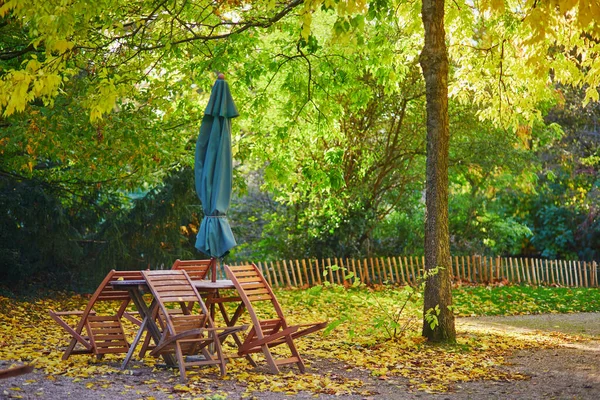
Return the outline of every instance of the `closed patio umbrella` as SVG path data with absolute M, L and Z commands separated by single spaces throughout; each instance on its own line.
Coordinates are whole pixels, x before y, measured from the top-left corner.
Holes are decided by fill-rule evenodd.
M 225 256 L 236 244 L 233 234 L 226 216 L 230 203 L 232 184 L 231 123 L 231 119 L 239 115 L 233 100 L 227 83 L 224 79 L 224 74 L 220 74 L 212 89 L 209 101 L 205 111 L 196 145 L 195 160 L 195 185 L 197 194 L 202 204 L 204 215 L 197 237 L 195 248 L 212 257 L 212 280 L 216 280 L 216 260 Z

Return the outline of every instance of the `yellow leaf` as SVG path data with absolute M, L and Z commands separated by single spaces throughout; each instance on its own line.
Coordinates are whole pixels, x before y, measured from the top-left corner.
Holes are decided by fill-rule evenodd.
M 491 0 L 491 2 L 490 6 L 491 10 L 500 13 L 504 13 L 505 9 L 505 7 L 504 0 Z
M 578 1 L 579 0 L 563 0 L 559 1 L 559 6 L 561 13 L 565 13 L 569 11 L 573 8 L 574 8 Z
M 174 384 L 173 390 L 178 391 L 189 392 L 191 390 L 188 386 L 180 384 L 176 384 L 175 386 Z
M 62 39 L 54 42 L 52 47 L 60 53 L 64 53 L 72 48 L 74 44 L 71 42 L 66 41 L 68 40 L 62 40 Z

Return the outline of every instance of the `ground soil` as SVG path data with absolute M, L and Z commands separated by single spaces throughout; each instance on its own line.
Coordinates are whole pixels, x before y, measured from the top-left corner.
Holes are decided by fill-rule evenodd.
M 401 379 L 378 380 L 367 372 L 329 360 L 311 360 L 310 373 L 330 373 L 341 378 L 358 378 L 365 384 L 361 391 L 369 395 L 343 395 L 348 399 L 389 399 L 393 400 L 416 399 L 580 399 L 600 400 L 600 313 L 579 313 L 563 315 L 554 314 L 529 316 L 464 318 L 458 320 L 458 326 L 472 327 L 483 327 L 501 332 L 516 330 L 533 330 L 582 335 L 591 339 L 583 342 L 577 341 L 567 343 L 558 348 L 516 351 L 502 368 L 530 376 L 528 380 L 505 382 L 481 381 L 456 384 L 449 393 L 433 394 L 409 390 L 406 382 Z M 151 373 L 150 369 L 142 365 L 131 375 L 121 375 L 105 377 L 113 383 L 105 388 L 91 389 L 86 387 L 86 379 L 75 382 L 71 378 L 57 377 L 53 382 L 39 372 L 0 381 L 0 399 L 22 398 L 27 399 L 114 399 L 118 400 L 179 398 L 182 393 L 167 393 L 154 391 L 144 382 Z M 246 388 L 238 383 L 226 380 L 220 380 L 215 376 L 211 382 L 211 390 L 226 394 L 227 399 L 240 399 Z M 292 397 L 280 393 L 262 392 L 253 394 L 256 399 L 272 400 Z M 168 381 L 174 379 L 171 371 L 159 371 L 152 373 L 153 379 Z M 341 396 L 304 394 L 292 396 L 299 399 L 333 399 Z M 5 368 L 7 363 L 0 362 L 0 368 Z M 16 387 L 23 389 L 18 391 L 10 390 Z M 131 387 L 127 391 L 122 387 Z

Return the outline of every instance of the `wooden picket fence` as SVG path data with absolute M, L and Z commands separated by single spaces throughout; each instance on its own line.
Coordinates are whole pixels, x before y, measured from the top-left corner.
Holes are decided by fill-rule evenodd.
M 333 284 L 350 285 L 357 279 L 366 284 L 386 284 L 415 285 L 420 280 L 424 267 L 424 256 L 398 256 L 357 259 L 341 259 L 337 258 L 317 259 L 285 260 L 256 263 L 272 287 L 306 287 L 322 284 L 326 281 Z M 574 287 L 600 287 L 599 281 L 600 269 L 597 261 L 590 262 L 523 258 L 474 256 L 451 256 L 451 276 L 455 283 L 489 284 L 502 282 L 506 283 Z M 247 263 L 234 262 L 229 265 L 242 265 Z

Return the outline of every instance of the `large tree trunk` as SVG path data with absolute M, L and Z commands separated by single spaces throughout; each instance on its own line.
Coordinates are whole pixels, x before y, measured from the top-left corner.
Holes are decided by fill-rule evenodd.
M 426 205 L 425 246 L 425 271 L 440 267 L 439 272 L 426 280 L 423 310 L 435 309 L 438 305 L 440 312 L 438 318 L 439 325 L 432 329 L 427 321 L 423 321 L 423 336 L 434 342 L 454 342 L 456 338 L 454 315 L 451 309 L 452 301 L 451 285 L 449 265 L 450 261 L 448 215 L 448 169 L 449 147 L 448 88 L 448 56 L 445 42 L 444 19 L 444 0 L 423 0 L 421 12 L 425 30 L 424 46 L 420 56 L 420 64 L 422 68 L 426 85 L 427 117 Z

